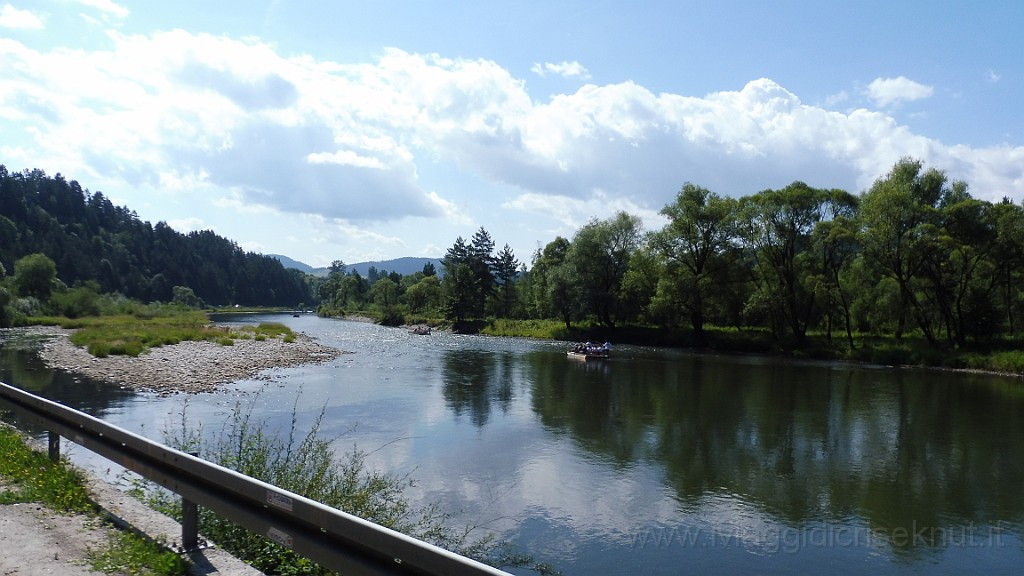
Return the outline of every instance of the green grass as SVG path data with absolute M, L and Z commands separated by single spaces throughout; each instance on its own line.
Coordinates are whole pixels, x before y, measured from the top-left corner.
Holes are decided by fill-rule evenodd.
M 185 341 L 218 340 L 228 335 L 229 329 L 211 326 L 206 315 L 200 312 L 184 312 L 176 314 L 149 318 L 127 315 L 92 317 L 77 319 L 63 319 L 60 323 L 61 327 L 76 330 L 70 339 L 74 344 L 85 347 L 92 355 L 99 357 L 114 355 L 137 356 L 148 349 L 166 345 L 172 345 Z
M 0 504 L 36 502 L 42 503 L 60 512 L 77 513 L 91 512 L 95 509 L 84 486 L 84 478 L 80 472 L 61 462 L 52 462 L 47 455 L 32 449 L 17 430 L 4 426 L 0 426 L 0 475 L 10 484 L 9 488 L 0 493 Z
M 839 360 L 897 366 L 916 366 L 982 370 L 1011 374 L 1024 375 L 1024 339 L 1009 339 L 982 344 L 974 343 L 964 349 L 932 345 L 920 334 L 910 333 L 899 339 L 889 336 L 854 334 L 854 348 L 850 349 L 846 336 L 840 331 L 833 332 L 831 340 L 824 332 L 810 332 L 801 345 L 775 339 L 769 330 L 754 328 L 742 329 L 713 326 L 706 326 L 703 342 L 698 342 L 691 330 L 629 325 L 610 328 L 587 322 L 574 323 L 568 331 L 562 322 L 554 320 L 527 320 L 493 319 L 486 322 L 467 323 L 463 328 L 488 335 L 574 341 L 610 341 L 614 344 L 625 344 L 704 348 L 721 352 L 778 355 L 791 357 Z
M 167 549 L 164 544 L 124 531 L 117 531 L 112 533 L 106 545 L 101 548 L 90 550 L 88 554 L 91 568 L 107 574 L 124 574 L 152 576 L 179 576 L 187 573 L 189 563 L 181 557 Z
M 552 320 L 516 320 L 499 318 L 492 321 L 480 331 L 484 334 L 505 337 L 522 337 L 544 339 L 565 339 L 566 331 L 564 322 Z
M 257 326 L 246 326 L 231 328 L 212 325 L 204 312 L 163 309 L 163 313 L 152 312 L 141 316 L 129 314 L 72 319 L 60 317 L 44 317 L 35 319 L 36 323 L 59 326 L 76 331 L 71 337 L 72 343 L 86 348 L 91 355 L 102 358 L 113 355 L 138 356 L 148 349 L 188 341 L 212 341 L 224 346 L 234 345 L 234 339 L 253 339 L 264 341 L 269 338 L 281 338 L 288 343 L 294 341 L 295 335 L 288 327 L 280 323 L 262 323 Z
M 11 427 L 0 425 L 0 477 L 8 486 L 0 492 L 0 504 L 29 503 L 40 503 L 58 512 L 97 515 L 99 510 L 86 491 L 84 475 L 63 461 L 54 462 L 45 454 L 32 448 L 20 432 Z M 127 574 L 165 576 L 185 575 L 188 566 L 187 562 L 158 543 L 127 531 L 114 531 L 106 546 L 88 552 L 94 569 L 110 574 Z
M 283 324 L 276 322 L 261 323 L 251 330 L 257 335 L 262 335 L 271 338 L 292 334 L 292 330 Z

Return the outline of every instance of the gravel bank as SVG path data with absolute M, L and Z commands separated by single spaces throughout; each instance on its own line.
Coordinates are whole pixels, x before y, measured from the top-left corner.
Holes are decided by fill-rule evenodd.
M 259 377 L 261 373 L 269 369 L 327 362 L 345 353 L 337 349 L 320 344 L 305 334 L 296 334 L 295 341 L 288 343 L 279 338 L 269 338 L 263 341 L 240 339 L 228 346 L 209 341 L 192 341 L 150 349 L 137 357 L 113 356 L 98 359 L 70 342 L 69 336 L 73 331 L 50 327 L 37 327 L 29 330 L 50 336 L 42 345 L 40 356 L 49 367 L 75 372 L 137 390 L 164 394 L 205 392 L 235 381 Z

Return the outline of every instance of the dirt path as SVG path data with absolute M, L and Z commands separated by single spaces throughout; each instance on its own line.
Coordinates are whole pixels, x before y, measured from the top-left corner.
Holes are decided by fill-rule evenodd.
M 0 505 L 0 576 L 70 575 L 75 574 L 88 575 L 103 574 L 92 570 L 88 567 L 87 552 L 89 548 L 98 548 L 107 541 L 110 527 L 102 526 L 100 520 L 82 515 L 61 515 L 37 504 Z
M 57 513 L 39 504 L 31 503 L 8 505 L 0 505 L 0 576 L 82 575 L 87 576 L 103 574 L 89 569 L 89 551 L 101 549 L 117 529 L 112 524 L 138 531 L 155 540 L 171 543 L 180 542 L 181 528 L 177 522 L 151 509 L 115 487 L 87 474 L 90 494 L 103 511 L 100 517 L 79 514 L 73 515 Z M 198 575 L 247 576 L 261 576 L 261 573 L 216 547 L 209 547 L 186 554 L 192 564 L 190 573 Z

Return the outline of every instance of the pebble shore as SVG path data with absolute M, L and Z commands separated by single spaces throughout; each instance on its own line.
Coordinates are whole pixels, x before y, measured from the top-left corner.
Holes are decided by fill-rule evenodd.
M 265 340 L 239 339 L 229 346 L 210 341 L 190 341 L 150 349 L 137 357 L 112 355 L 105 358 L 92 357 L 86 350 L 71 343 L 69 337 L 72 331 L 51 327 L 32 329 L 49 337 L 42 345 L 40 356 L 49 367 L 78 373 L 136 390 L 164 394 L 208 392 L 235 381 L 256 378 L 269 369 L 323 363 L 334 359 L 345 352 L 318 343 L 307 335 L 299 333 L 293 342 L 285 342 L 280 338 L 269 338 Z

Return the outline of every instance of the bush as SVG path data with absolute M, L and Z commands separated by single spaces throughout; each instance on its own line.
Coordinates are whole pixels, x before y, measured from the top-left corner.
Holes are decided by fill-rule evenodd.
M 342 459 L 336 459 L 332 441 L 319 436 L 324 414 L 323 409 L 304 435 L 297 430 L 297 416 L 293 407 L 291 426 L 283 435 L 275 436 L 267 422 L 253 419 L 251 407 L 247 410 L 236 404 L 231 417 L 217 437 L 206 437 L 202 430 L 189 428 L 187 406 L 181 413 L 180 428 L 164 432 L 168 444 L 181 451 L 198 453 L 207 460 L 284 489 L 453 551 L 499 566 L 525 566 L 544 574 L 555 573 L 550 567 L 539 563 L 488 536 L 475 540 L 469 538 L 472 528 L 451 528 L 451 517 L 434 507 L 413 508 L 403 495 L 404 489 L 412 484 L 410 477 L 391 475 L 366 469 L 365 452 L 354 449 Z M 201 508 L 199 520 L 199 531 L 228 551 L 267 574 L 330 574 L 327 570 L 285 548 Z M 150 491 L 150 499 L 162 512 L 180 519 L 180 500 L 156 489 Z
M 86 348 L 91 355 L 98 358 L 107 358 L 111 353 L 111 347 L 109 343 L 104 341 L 96 341 L 88 344 Z
M 80 286 L 61 293 L 54 293 L 50 300 L 50 306 L 55 312 L 70 318 L 77 318 L 85 316 L 99 316 L 103 309 L 103 298 L 94 286 Z
M 986 358 L 984 365 L 977 367 L 995 371 L 1019 374 L 1024 374 L 1024 351 L 1020 351 L 1014 350 L 994 353 Z

